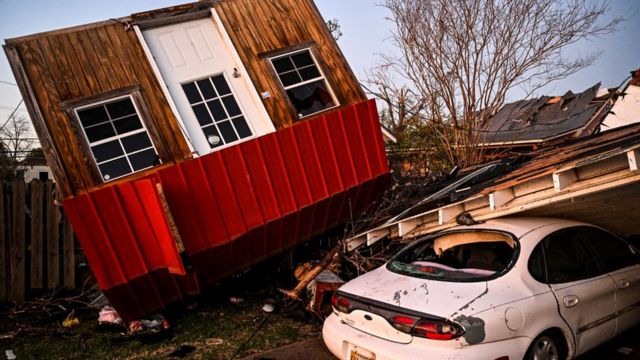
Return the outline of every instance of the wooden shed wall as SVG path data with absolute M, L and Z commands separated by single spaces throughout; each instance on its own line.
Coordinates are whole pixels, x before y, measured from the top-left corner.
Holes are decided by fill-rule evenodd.
M 116 21 L 103 23 L 20 38 L 6 41 L 5 50 L 18 80 L 41 144 L 63 197 L 73 196 L 103 183 L 96 170 L 85 138 L 78 130 L 77 120 L 67 115 L 61 105 L 62 102 L 100 95 L 110 91 L 136 86 L 141 90 L 142 98 L 151 118 L 146 124 L 163 162 L 181 160 L 190 156 L 190 151 L 180 131 L 178 123 L 170 108 L 134 31 L 126 31 L 124 25 Z
M 289 126 L 298 119 L 271 67 L 267 55 L 303 44 L 315 45 L 317 50 L 316 55 L 328 82 L 341 106 L 350 105 L 366 100 L 366 96 L 336 43 L 327 28 L 320 14 L 312 0 L 224 0 L 213 4 L 239 54 L 259 94 L 269 91 L 272 97 L 262 100 L 277 130 Z

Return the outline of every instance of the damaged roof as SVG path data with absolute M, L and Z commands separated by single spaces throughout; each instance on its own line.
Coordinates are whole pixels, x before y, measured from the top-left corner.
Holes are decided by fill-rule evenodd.
M 385 237 L 412 237 L 454 226 L 458 215 L 468 212 L 476 219 L 483 220 L 539 209 L 548 209 L 567 200 L 578 205 L 578 197 L 618 188 L 635 193 L 640 186 L 640 122 L 632 125 L 578 139 L 571 139 L 562 144 L 539 149 L 524 156 L 517 156 L 479 165 L 470 170 L 464 169 L 457 175 L 430 186 L 434 191 L 403 207 L 397 207 L 367 225 L 361 224 L 355 236 L 347 240 L 349 251 L 364 244 L 369 245 Z M 640 204 L 630 205 L 640 208 Z M 623 234 L 626 229 L 618 229 Z M 630 198 L 627 193 L 623 198 Z
M 536 99 L 522 100 L 504 105 L 488 122 L 483 131 L 483 145 L 487 146 L 496 145 L 524 143 L 535 143 L 544 142 L 554 138 L 569 134 L 586 127 L 599 118 L 600 110 L 606 103 L 602 98 L 598 98 L 597 94 L 600 87 L 600 82 L 581 93 L 575 94 L 569 90 L 565 95 L 553 97 L 545 96 Z

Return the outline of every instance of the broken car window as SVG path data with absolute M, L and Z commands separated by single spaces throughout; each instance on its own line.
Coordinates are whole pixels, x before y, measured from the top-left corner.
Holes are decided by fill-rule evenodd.
M 445 280 L 478 281 L 491 277 L 505 270 L 513 260 L 515 252 L 516 243 L 508 234 L 492 232 L 474 231 L 449 233 L 420 240 L 402 251 L 390 260 L 387 267 L 390 271 L 410 276 Z

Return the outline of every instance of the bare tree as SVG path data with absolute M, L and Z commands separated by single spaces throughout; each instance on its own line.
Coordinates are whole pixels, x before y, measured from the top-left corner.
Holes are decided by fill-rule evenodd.
M 379 95 L 388 105 L 400 125 L 405 111 L 418 112 L 425 123 L 430 125 L 434 134 L 440 141 L 451 164 L 464 166 L 478 162 L 482 158 L 477 146 L 482 139 L 482 126 L 504 104 L 508 91 L 520 86 L 529 94 L 552 82 L 566 77 L 592 64 L 600 54 L 596 52 L 584 55 L 569 54 L 567 48 L 579 41 L 608 34 L 616 30 L 624 19 L 620 17 L 607 18 L 609 11 L 607 0 L 386 0 L 382 4 L 390 10 L 396 29 L 392 36 L 393 43 L 399 51 L 397 55 L 383 55 L 383 65 L 372 72 L 367 81 L 373 93 Z M 399 79 L 400 86 L 388 80 L 395 76 Z
M 0 130 L 1 146 L 1 160 L 0 164 L 2 176 L 6 178 L 8 177 L 15 176 L 20 167 L 20 163 L 31 150 L 35 140 L 31 134 L 31 122 L 23 115 L 13 114 Z

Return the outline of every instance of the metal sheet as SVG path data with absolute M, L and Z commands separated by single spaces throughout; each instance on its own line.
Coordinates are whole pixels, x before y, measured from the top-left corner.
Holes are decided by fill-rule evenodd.
M 162 205 L 147 191 L 154 181 L 160 183 L 198 279 L 206 285 L 263 259 L 281 252 L 361 212 L 383 193 L 389 171 L 375 103 L 371 100 L 301 122 L 289 128 L 239 144 L 235 146 L 175 165 L 161 168 L 149 177 L 147 189 L 136 181 L 119 183 L 66 201 L 64 205 L 101 287 L 125 319 L 139 317 L 180 298 L 184 289 L 198 289 L 199 283 L 182 286 L 169 274 L 181 268 L 175 245 L 165 218 L 157 214 Z

